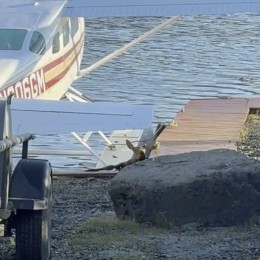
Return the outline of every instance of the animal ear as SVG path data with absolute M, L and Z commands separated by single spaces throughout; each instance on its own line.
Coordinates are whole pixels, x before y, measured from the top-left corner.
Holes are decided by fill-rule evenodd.
M 133 147 L 132 141 L 131 143 L 127 138 L 126 140 L 126 144 L 129 149 L 133 150 L 134 149 L 134 145 Z

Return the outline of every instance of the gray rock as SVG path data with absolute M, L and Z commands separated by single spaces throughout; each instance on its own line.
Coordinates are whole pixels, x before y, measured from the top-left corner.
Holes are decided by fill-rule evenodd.
M 216 226 L 227 226 L 243 224 L 252 216 L 256 215 L 260 215 L 260 162 L 249 158 L 235 151 L 222 149 L 203 152 L 193 152 L 179 155 L 165 156 L 159 157 L 136 163 L 125 168 L 112 180 L 109 189 L 109 194 L 113 202 L 116 214 L 119 218 L 126 219 L 134 219 L 139 222 L 146 222 L 159 225 L 183 225 L 189 223 L 195 222 L 199 225 Z

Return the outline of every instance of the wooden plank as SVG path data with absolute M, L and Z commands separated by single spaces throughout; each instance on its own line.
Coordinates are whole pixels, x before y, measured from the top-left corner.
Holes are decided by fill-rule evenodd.
M 222 131 L 229 132 L 235 132 L 239 131 L 238 126 L 226 127 L 223 125 L 217 127 L 214 125 L 211 126 L 213 127 L 208 126 L 204 127 L 202 126 L 197 128 L 195 127 L 192 129 L 190 128 L 192 127 L 183 127 L 179 126 L 174 128 L 167 128 L 165 129 L 165 133 L 183 133 L 187 132 L 190 133 L 191 131 L 191 129 L 193 133 L 207 133 L 224 132 Z
M 227 140 L 198 140 L 194 141 L 184 140 L 177 140 L 171 141 L 173 140 L 168 140 L 166 141 L 162 141 L 161 144 L 163 144 L 164 147 L 169 147 L 182 145 L 205 144 L 210 144 L 216 146 L 221 145 L 225 143 L 230 143 L 233 141 Z
M 238 128 L 233 127 L 227 128 L 225 129 L 224 127 L 220 128 L 213 127 L 211 128 L 206 128 L 200 127 L 202 128 L 196 128 L 192 129 L 187 127 L 182 127 L 184 128 L 179 127 L 175 129 L 166 129 L 164 135 L 171 134 L 171 135 L 176 134 L 184 134 L 203 135 L 211 135 L 215 136 L 216 134 L 220 134 L 224 133 L 229 134 L 239 133 L 240 131 L 239 126 L 236 127 Z M 159 139 L 162 137 L 160 136 L 158 139 Z M 192 132 L 190 131 L 193 130 Z
M 225 107 L 225 109 L 222 105 L 222 107 L 211 107 L 203 109 L 203 110 L 199 107 L 188 107 L 182 112 L 184 113 L 191 112 L 189 113 L 211 114 L 227 114 L 225 113 L 233 114 L 237 114 L 244 113 L 246 106 L 244 107 L 238 107 L 240 106 L 232 107 Z
M 250 107 L 248 104 L 250 104 L 249 100 L 245 98 L 240 98 L 236 99 L 207 99 L 191 100 L 176 116 L 170 125 L 168 125 L 157 139 L 160 143 L 160 149 L 152 151 L 151 156 L 152 157 L 170 154 L 176 154 L 194 151 L 203 151 L 222 148 L 231 149 L 236 149 L 236 143 L 240 135 L 240 131 L 246 121 Z M 260 104 L 260 98 L 252 100 L 251 104 Z
M 233 118 L 240 117 L 240 116 L 248 113 L 248 111 L 244 110 L 244 112 L 236 113 L 230 113 L 227 111 L 223 111 L 223 113 L 221 113 L 220 112 L 215 110 L 216 111 L 203 111 L 199 110 L 199 111 L 194 110 L 192 111 L 187 111 L 187 110 L 185 111 L 180 113 L 177 118 L 179 117 L 183 118 L 182 117 L 186 118 L 185 117 L 192 119 L 193 117 L 196 118 L 209 118 L 213 117 L 217 119 L 223 117 L 223 114 L 225 115 L 225 118 L 229 117 Z
M 180 135 L 174 134 L 175 138 L 173 139 L 178 140 L 198 140 L 196 141 L 203 140 L 236 140 L 240 137 L 239 136 L 227 135 L 214 135 L 216 136 L 210 135 L 199 135 L 201 136 L 194 135 L 190 135 L 187 133 L 188 134 Z M 169 135 L 161 138 L 161 139 L 156 140 L 160 142 L 162 141 L 165 141 L 172 140 L 171 136 L 173 135 Z
M 231 135 L 214 136 L 210 135 L 200 136 L 185 134 L 187 135 L 176 135 L 174 139 L 175 140 L 198 140 L 196 141 L 203 140 L 237 140 L 237 138 L 233 138 L 233 136 Z M 172 138 L 169 138 L 173 135 L 169 135 L 167 139 L 167 137 L 165 138 L 162 137 L 162 138 L 158 140 L 159 142 L 164 141 L 172 140 Z
M 175 123 L 179 121 L 186 120 L 186 121 L 188 120 L 205 121 L 209 121 L 220 120 L 220 116 L 218 115 L 217 117 L 211 114 L 200 115 L 192 113 L 193 114 L 186 114 L 182 115 L 178 114 L 175 118 L 174 121 Z M 240 120 L 242 121 L 247 118 L 248 113 L 243 113 L 245 114 L 237 114 L 237 116 L 229 115 L 231 114 L 224 114 L 223 113 L 222 118 L 225 117 L 222 121 L 224 122 L 229 121 L 235 121 Z
M 201 124 L 202 125 L 198 126 L 195 123 L 194 125 L 190 124 L 189 125 L 185 124 L 179 124 L 174 128 L 167 128 L 166 127 L 165 132 L 169 132 L 178 131 L 178 129 L 189 129 L 193 128 L 193 130 L 198 130 L 202 131 L 213 130 L 213 129 L 218 130 L 227 129 L 225 130 L 239 129 L 242 123 L 243 126 L 245 120 L 242 121 L 240 121 L 239 124 L 236 124 L 232 125 L 223 123 L 223 122 L 218 125 L 213 124 L 211 125 L 205 125 L 205 126 Z
M 181 123 L 182 126 L 191 126 L 200 128 L 203 127 L 211 126 L 211 127 L 223 125 L 229 126 L 233 126 L 240 125 L 242 120 L 242 122 L 248 117 L 244 117 L 246 118 L 243 118 L 234 122 L 232 122 L 229 120 L 224 121 L 224 120 L 215 120 L 212 122 L 207 121 L 209 120 L 179 120 L 175 122 L 175 123 L 168 126 L 168 128 L 175 127 L 179 125 Z
M 248 104 L 247 104 L 249 108 L 260 108 L 260 98 L 251 98 L 248 100 Z

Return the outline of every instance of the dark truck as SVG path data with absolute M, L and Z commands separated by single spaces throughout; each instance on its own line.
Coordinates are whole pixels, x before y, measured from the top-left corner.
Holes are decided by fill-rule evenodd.
M 47 160 L 37 159 L 27 159 L 28 149 L 28 142 L 35 137 L 31 134 L 24 134 L 17 136 L 12 136 L 11 115 L 10 104 L 11 106 L 11 98 L 7 99 L 0 99 L 0 224 L 4 226 L 4 236 L 11 236 L 15 235 L 16 249 L 16 259 L 37 260 L 50 259 L 51 252 L 51 215 L 52 193 L 52 169 L 50 164 Z M 22 143 L 22 153 L 21 158 L 13 170 L 12 155 L 12 147 Z

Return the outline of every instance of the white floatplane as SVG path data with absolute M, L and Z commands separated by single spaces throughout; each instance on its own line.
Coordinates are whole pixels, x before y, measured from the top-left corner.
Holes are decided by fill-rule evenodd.
M 158 0 L 69 0 L 65 1 L 57 0 L 14 0 L 10 1 L 4 0 L 0 0 L 0 96 L 5 97 L 13 93 L 16 98 L 48 99 L 57 100 L 64 96 L 70 85 L 80 75 L 84 75 L 81 71 L 80 66 L 83 53 L 84 33 L 85 27 L 84 18 L 88 18 L 124 16 L 162 16 L 185 15 L 229 13 L 252 12 L 260 11 L 260 0 Z
M 6 1 L 4 0 L 0 2 L 0 61 L 0 96 L 6 97 L 13 93 L 15 98 L 46 99 L 57 100 L 63 97 L 71 84 L 75 79 L 78 73 L 83 53 L 83 49 L 85 22 L 83 18 L 60 17 L 67 2 L 63 1 Z
M 57 131 L 62 132 L 68 131 L 107 130 L 147 127 L 151 126 L 152 109 L 123 104 L 92 104 L 88 109 L 78 104 L 71 105 L 51 102 L 50 100 L 58 100 L 62 98 L 75 80 L 89 73 L 90 69 L 81 69 L 81 63 L 84 46 L 85 22 L 84 18 L 90 19 L 101 17 L 130 16 L 159 16 L 190 15 L 253 12 L 260 12 L 260 0 L 119 0 L 14 0 L 10 1 L 0 0 L 0 97 L 6 97 L 13 94 L 16 99 L 13 107 L 14 115 L 13 124 L 15 133 L 32 129 L 30 122 L 37 121 L 33 123 L 41 133 Z M 70 121 L 64 118 L 74 118 Z M 75 118 L 81 118 L 76 123 Z M 59 125 L 59 129 L 54 127 L 54 125 Z M 86 140 L 86 136 L 79 141 Z M 141 120 L 145 118 L 149 120 Z

